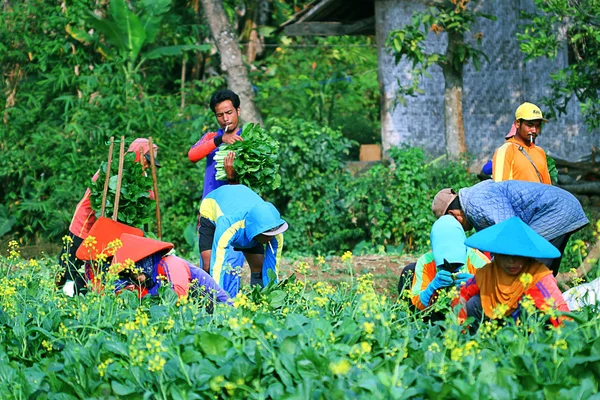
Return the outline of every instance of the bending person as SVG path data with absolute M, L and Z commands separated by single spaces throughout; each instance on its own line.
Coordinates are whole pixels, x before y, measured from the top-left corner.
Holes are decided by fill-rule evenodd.
M 243 252 L 251 271 L 251 285 L 266 286 L 270 281 L 269 270 L 277 277 L 277 269 L 283 245 L 283 234 L 289 226 L 281 217 L 278 210 L 271 204 L 262 200 L 260 196 L 244 185 L 227 185 L 212 191 L 202 201 L 200 209 L 199 245 L 203 267 L 233 298 L 240 289 L 240 272 L 242 266 L 232 265 L 228 263 L 232 249 Z
M 542 260 L 552 271 L 555 276 L 558 272 L 563 252 L 571 235 L 589 222 L 579 202 L 571 193 L 554 186 L 538 183 L 512 180 L 499 182 L 487 180 L 470 187 L 459 190 L 458 194 L 452 189 L 443 189 L 435 196 L 432 206 L 432 210 L 437 218 L 447 214 L 454 216 L 467 231 L 474 227 L 476 232 L 515 216 L 519 218 L 540 235 L 553 244 L 560 252 L 555 259 L 546 259 Z

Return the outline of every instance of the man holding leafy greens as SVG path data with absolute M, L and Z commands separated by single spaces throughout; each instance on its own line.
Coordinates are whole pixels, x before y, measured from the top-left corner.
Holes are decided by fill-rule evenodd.
M 191 147 L 188 153 L 188 158 L 194 163 L 206 158 L 206 163 L 204 179 L 203 199 L 212 191 L 235 180 L 235 171 L 233 168 L 233 162 L 235 155 L 233 152 L 228 154 L 224 162 L 227 174 L 227 180 L 216 180 L 216 163 L 215 156 L 221 144 L 232 144 L 238 141 L 243 141 L 241 134 L 242 130 L 239 126 L 240 104 L 239 96 L 231 90 L 219 90 L 212 95 L 210 102 L 210 107 L 214 114 L 220 127 L 216 132 L 209 132 L 203 135 L 201 139 Z M 245 258 L 241 252 L 232 251 L 228 253 L 227 263 L 233 266 L 242 266 Z M 200 216 L 198 222 L 198 229 L 200 229 Z
M 239 119 L 240 111 L 240 100 L 237 94 L 230 90 L 221 90 L 214 93 L 210 101 L 210 107 L 214 114 L 220 127 L 216 132 L 209 132 L 203 135 L 201 139 L 191 147 L 188 153 L 188 158 L 194 163 L 206 158 L 206 165 L 204 181 L 203 199 L 213 190 L 235 180 L 236 175 L 233 167 L 234 153 L 229 153 L 224 164 L 227 175 L 227 180 L 216 180 L 216 161 L 214 157 L 218 150 L 221 144 L 232 144 L 238 141 L 243 141 Z

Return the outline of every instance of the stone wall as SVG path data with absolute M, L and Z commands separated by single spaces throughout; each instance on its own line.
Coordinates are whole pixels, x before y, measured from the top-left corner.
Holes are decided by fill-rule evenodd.
M 476 23 L 471 32 L 483 31 L 482 49 L 490 59 L 478 72 L 469 64 L 464 71 L 463 111 L 468 151 L 482 161 L 490 158 L 497 147 L 501 146 L 513 120 L 516 108 L 524 101 L 536 103 L 545 111 L 541 105 L 541 98 L 548 93 L 547 84 L 551 79 L 550 74 L 567 64 L 566 47 L 555 60 L 543 59 L 525 62 L 516 38 L 521 10 L 533 10 L 533 0 L 505 0 L 501 1 L 484 1 L 483 12 L 498 16 L 496 21 L 482 20 Z M 385 148 L 405 143 L 423 147 L 434 157 L 445 153 L 443 93 L 444 81 L 440 67 L 431 67 L 430 76 L 421 83 L 425 93 L 416 97 L 407 99 L 407 105 L 395 104 L 398 77 L 408 84 L 408 64 L 395 65 L 393 57 L 384 48 L 383 44 L 389 32 L 410 21 L 413 12 L 423 8 L 423 1 L 413 0 L 376 0 L 375 14 L 379 52 L 379 72 L 382 89 L 382 140 Z M 549 122 L 545 125 L 537 143 L 551 155 L 573 161 L 591 153 L 592 146 L 600 146 L 600 131 L 589 132 L 582 123 L 576 101 L 572 100 L 569 106 L 569 113 Z M 445 35 L 430 33 L 427 44 L 429 50 L 443 53 L 446 45 Z

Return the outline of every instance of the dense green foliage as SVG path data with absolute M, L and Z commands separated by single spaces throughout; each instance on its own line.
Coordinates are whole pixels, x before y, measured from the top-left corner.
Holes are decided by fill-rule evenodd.
M 526 60 L 542 57 L 555 59 L 566 38 L 568 55 L 568 66 L 551 75 L 552 80 L 550 95 L 544 99 L 544 105 L 551 110 L 551 117 L 566 113 L 569 101 L 575 96 L 579 102 L 581 111 L 590 130 L 600 128 L 600 46 L 600 1 L 582 1 L 560 0 L 553 1 L 535 0 L 539 13 L 523 13 L 524 20 L 522 32 L 518 36 L 521 51 L 527 55 Z
M 136 154 L 128 153 L 124 156 L 117 216 L 117 220 L 131 226 L 142 227 L 155 219 L 154 213 L 155 203 L 150 197 L 150 193 L 153 189 L 153 183 L 152 178 L 149 174 L 144 172 L 141 163 L 135 163 Z M 91 195 L 90 200 L 92 209 L 96 211 L 96 216 L 100 217 L 107 170 L 107 162 L 103 162 L 99 171 L 98 179 L 90 184 Z M 113 215 L 118 182 L 118 170 L 112 162 L 111 171 L 109 178 L 105 207 L 105 216 L 109 217 Z
M 443 299 L 438 302 L 449 317 L 435 325 L 422 321 L 423 314 L 411 311 L 405 301 L 398 302 L 375 292 L 370 273 L 337 285 L 306 281 L 307 266 L 298 264 L 297 275 L 263 291 L 246 291 L 235 299 L 234 306 L 216 305 L 213 315 L 206 313 L 203 301 L 178 297 L 169 289 L 160 290 L 160 297 L 140 301 L 133 292 L 69 298 L 54 290 L 53 265 L 44 260 L 21 260 L 14 245 L 8 258 L 0 257 L 0 376 L 1 398 L 141 398 L 182 399 L 220 397 L 245 399 L 322 398 L 408 399 L 417 397 L 446 399 L 517 398 L 594 398 L 599 389 L 600 323 L 596 310 L 583 310 L 558 330 L 543 325 L 549 317 L 541 313 L 528 314 L 516 325 L 508 320 L 503 328 L 498 322 L 487 323 L 473 336 L 458 323 Z M 345 260 L 351 266 L 351 257 Z

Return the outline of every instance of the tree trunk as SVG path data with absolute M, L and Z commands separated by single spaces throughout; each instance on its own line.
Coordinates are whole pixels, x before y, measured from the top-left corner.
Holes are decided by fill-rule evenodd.
M 459 71 L 455 70 L 452 62 L 456 49 L 456 45 L 464 40 L 462 36 L 454 33 L 448 33 L 448 45 L 446 53 L 446 63 L 441 65 L 445 81 L 444 105 L 445 111 L 445 125 L 446 153 L 449 158 L 457 159 L 467 151 L 464 126 L 462 102 L 463 70 L 462 63 Z
M 252 86 L 249 80 L 247 71 L 242 59 L 242 54 L 237 42 L 235 34 L 224 10 L 221 0 L 200 0 L 213 37 L 217 46 L 221 60 L 221 68 L 226 74 L 229 88 L 239 95 L 241 102 L 241 107 L 242 117 L 245 122 L 253 122 L 262 124 L 262 119 L 259 111 L 254 103 L 254 94 Z

